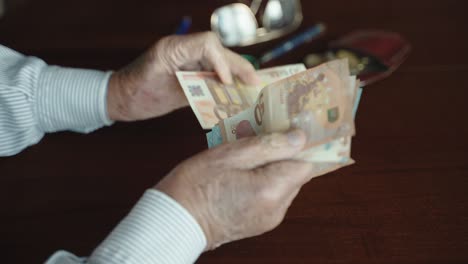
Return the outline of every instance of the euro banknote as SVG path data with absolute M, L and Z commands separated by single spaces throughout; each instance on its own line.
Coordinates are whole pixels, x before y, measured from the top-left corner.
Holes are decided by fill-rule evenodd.
M 263 87 L 285 78 L 306 70 L 304 64 L 294 64 L 259 70 L 257 73 L 262 83 L 256 86 L 249 86 L 244 84 L 236 78 L 231 85 L 222 84 L 216 74 L 212 72 L 177 72 L 176 75 L 181 86 L 199 122 L 204 129 L 210 129 L 223 120 L 239 113 L 253 105 Z
M 323 171 L 327 172 L 341 166 L 350 164 L 354 161 L 350 158 L 351 144 L 351 137 L 354 133 L 354 118 L 361 95 L 362 89 L 358 89 L 359 83 L 354 76 L 349 76 L 347 62 L 339 59 L 320 66 L 275 83 L 269 85 L 263 89 L 258 98 L 255 105 L 232 117 L 224 119 L 207 134 L 209 148 L 225 142 L 230 142 L 242 137 L 274 132 L 279 132 L 294 128 L 302 128 L 308 136 L 308 144 L 305 150 L 296 158 L 319 163 L 323 166 Z
M 347 62 L 343 60 L 336 60 L 297 74 L 266 86 L 261 91 L 255 103 L 243 111 L 233 116 L 223 119 L 219 124 L 225 142 L 234 141 L 238 135 L 236 128 L 242 122 L 248 127 L 244 133 L 259 134 L 288 131 L 293 128 L 299 128 L 306 132 L 308 145 L 313 146 L 325 143 L 331 140 L 346 136 L 354 135 L 354 122 L 352 116 L 353 101 L 357 90 L 353 77 L 350 77 Z

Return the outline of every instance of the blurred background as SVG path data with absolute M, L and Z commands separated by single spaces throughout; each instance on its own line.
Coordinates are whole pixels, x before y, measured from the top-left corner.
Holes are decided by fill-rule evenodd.
M 173 34 L 184 16 L 190 16 L 192 20 L 191 31 L 210 30 L 210 16 L 216 8 L 235 1 L 218 0 L 193 2 L 188 0 L 170 1 L 161 1 L 135 0 L 131 2 L 120 0 L 88 0 L 72 1 L 50 0 L 37 1 L 23 0 L 6 0 L 7 11 L 0 23 L 0 43 L 23 52 L 41 57 L 50 63 L 72 66 L 115 69 L 127 63 L 162 36 Z M 358 0 L 354 1 L 326 0 L 328 1 L 302 1 L 304 20 L 300 27 L 303 29 L 318 22 L 325 22 L 328 30 L 322 39 L 301 47 L 298 51 L 290 54 L 281 63 L 301 61 L 306 54 L 324 49 L 326 42 L 357 29 L 380 29 L 399 32 L 408 39 L 414 47 L 414 51 L 402 70 L 423 70 L 435 65 L 444 65 L 448 67 L 459 66 L 468 59 L 465 50 L 468 46 L 465 36 L 468 32 L 464 6 L 464 2 L 452 0 L 404 1 L 405 0 L 387 1 Z M 257 55 L 268 50 L 289 37 L 285 36 L 281 39 L 264 43 L 236 51 Z M 444 44 L 450 41 L 450 47 Z

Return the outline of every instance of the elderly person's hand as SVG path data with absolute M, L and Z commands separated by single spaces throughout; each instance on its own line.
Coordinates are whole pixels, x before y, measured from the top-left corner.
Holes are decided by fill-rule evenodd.
M 207 249 L 213 249 L 224 243 L 248 237 L 259 235 L 272 229 L 279 225 L 292 201 L 300 190 L 301 186 L 314 177 L 312 164 L 292 159 L 294 155 L 300 152 L 306 142 L 305 135 L 302 130 L 295 130 L 285 134 L 273 134 L 260 137 L 244 138 L 230 144 L 225 144 L 199 154 L 183 162 L 167 175 L 155 188 L 167 194 L 176 200 L 192 214 L 201 226 L 207 238 Z
M 144 54 L 131 64 L 112 75 L 109 82 L 107 106 L 110 119 L 117 121 L 127 121 L 140 120 L 160 116 L 189 104 L 181 88 L 176 79 L 175 72 L 181 70 L 197 71 L 202 70 L 215 70 L 223 83 L 231 83 L 233 75 L 237 76 L 243 81 L 249 84 L 257 84 L 259 80 L 251 64 L 240 56 L 222 46 L 220 42 L 214 34 L 210 32 L 181 36 L 170 36 L 160 40 Z

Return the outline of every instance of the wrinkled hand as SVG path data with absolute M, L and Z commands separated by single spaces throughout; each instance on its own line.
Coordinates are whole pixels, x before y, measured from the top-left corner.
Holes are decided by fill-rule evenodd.
M 223 83 L 231 83 L 233 75 L 237 76 L 243 81 L 249 84 L 257 84 L 259 80 L 252 65 L 247 61 L 237 54 L 223 47 L 217 37 L 212 32 L 207 32 L 183 36 L 170 36 L 162 39 L 134 62 L 111 76 L 109 83 L 107 102 L 107 107 L 110 119 L 117 121 L 128 121 L 145 119 L 160 116 L 179 108 L 186 106 L 188 102 L 175 76 L 175 72 L 181 70 L 197 71 L 202 70 L 215 70 Z
M 224 243 L 249 237 L 259 235 L 272 229 L 279 225 L 292 201 L 298 193 L 302 185 L 312 179 L 313 164 L 290 159 L 302 150 L 306 141 L 304 131 L 297 130 L 284 134 L 272 134 L 260 137 L 244 138 L 232 143 L 219 146 L 201 153 L 183 162 L 167 175 L 155 188 L 167 194 L 176 200 L 192 214 L 201 226 L 207 239 L 207 249 L 213 249 Z

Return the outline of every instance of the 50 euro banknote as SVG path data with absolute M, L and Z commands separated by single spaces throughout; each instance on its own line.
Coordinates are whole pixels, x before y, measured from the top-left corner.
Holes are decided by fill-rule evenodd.
M 361 95 L 362 89 L 358 88 L 359 83 L 354 76 L 350 76 L 347 61 L 343 60 L 337 60 L 322 65 L 269 85 L 261 91 L 255 104 L 238 114 L 222 121 L 207 134 L 208 143 L 210 147 L 226 142 L 234 141 L 242 137 L 275 132 L 281 132 L 294 128 L 300 128 L 307 133 L 307 146 L 296 158 L 316 163 L 321 166 L 324 173 L 354 162 L 350 157 L 351 145 L 351 138 L 354 133 L 354 117 Z
M 210 129 L 223 120 L 239 113 L 253 105 L 259 94 L 265 86 L 287 77 L 306 70 L 304 64 L 293 64 L 260 70 L 256 72 L 262 82 L 256 86 L 249 86 L 244 84 L 236 78 L 231 85 L 222 84 L 216 74 L 212 72 L 186 72 L 182 71 L 176 73 L 179 82 L 199 122 L 204 129 Z

